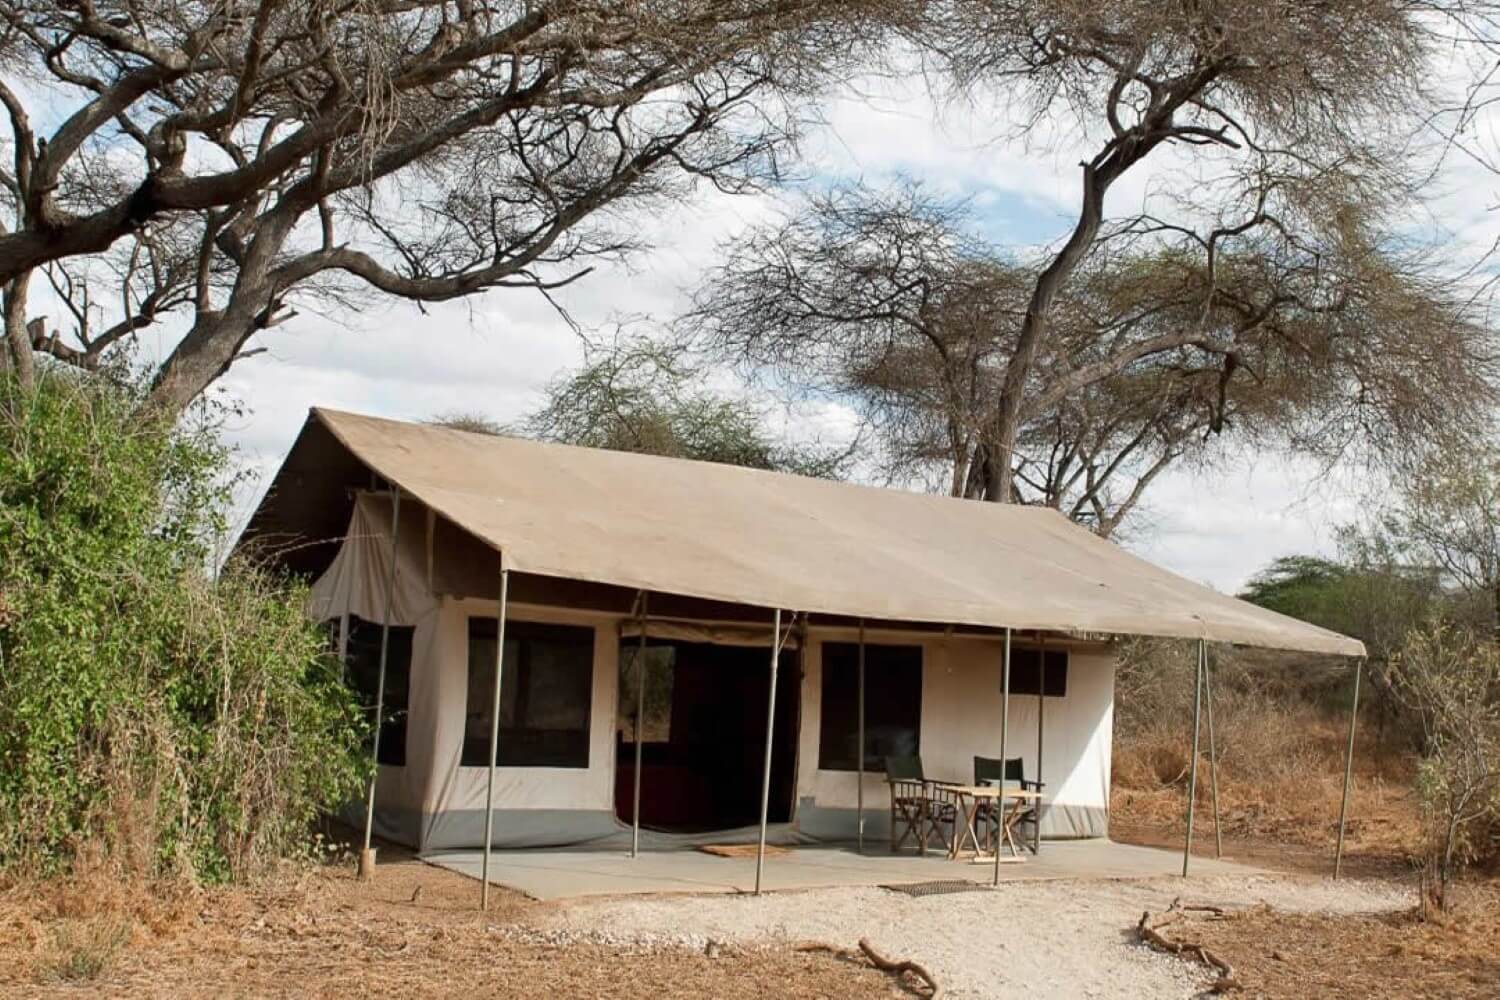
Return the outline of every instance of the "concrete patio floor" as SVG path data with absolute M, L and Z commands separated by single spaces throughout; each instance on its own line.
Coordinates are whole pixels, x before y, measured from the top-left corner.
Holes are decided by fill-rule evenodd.
M 723 858 L 689 848 L 643 850 L 634 860 L 621 850 L 569 849 L 496 850 L 490 859 L 490 881 L 541 900 L 615 894 L 748 892 L 754 889 L 755 857 Z M 841 886 L 885 886 L 960 880 L 989 884 L 993 875 L 993 865 L 950 860 L 938 855 L 890 854 L 884 844 L 875 844 L 860 856 L 852 846 L 806 845 L 766 857 L 762 885 L 768 891 Z M 1181 874 L 1181 853 L 1098 840 L 1044 843 L 1040 855 L 1027 855 L 1022 863 L 1001 863 L 1001 881 L 1142 878 Z M 445 851 L 423 855 L 421 860 L 478 880 L 481 870 L 481 851 Z M 1194 875 L 1256 874 L 1258 868 L 1194 856 L 1191 869 Z

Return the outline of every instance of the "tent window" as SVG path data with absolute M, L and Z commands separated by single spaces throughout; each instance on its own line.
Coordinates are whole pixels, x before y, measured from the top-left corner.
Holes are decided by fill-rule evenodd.
M 507 621 L 503 670 L 497 763 L 502 766 L 523 767 L 587 768 L 589 763 L 589 734 L 593 679 L 594 628 Z M 461 760 L 462 766 L 488 766 L 497 623 L 494 618 L 469 618 L 469 663 L 465 731 Z
M 1010 694 L 1035 696 L 1041 693 L 1041 650 L 1034 648 L 1012 648 Z M 1046 650 L 1045 695 L 1049 697 L 1065 698 L 1067 688 L 1068 652 L 1061 650 Z
M 922 647 L 914 645 L 888 645 L 866 644 L 865 770 L 881 772 L 886 756 L 907 756 L 919 753 L 922 688 Z M 825 770 L 857 770 L 858 718 L 858 643 L 823 643 L 822 648 L 822 686 L 819 767 Z
M 383 705 L 378 763 L 386 765 L 406 766 L 406 752 L 410 673 L 414 627 L 392 625 L 389 630 L 386 677 Z M 382 625 L 350 615 L 346 667 L 347 684 L 359 694 L 373 728 L 378 686 Z M 335 622 L 335 642 L 338 627 Z

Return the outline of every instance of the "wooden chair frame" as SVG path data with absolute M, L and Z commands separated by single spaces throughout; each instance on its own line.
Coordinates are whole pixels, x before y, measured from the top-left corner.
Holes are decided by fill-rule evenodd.
M 898 852 L 909 839 L 915 838 L 917 854 L 924 856 L 934 844 L 945 853 L 950 849 L 952 836 L 956 836 L 957 814 L 957 797 L 944 789 L 944 783 L 927 779 L 923 774 L 919 757 L 907 758 L 886 758 L 886 772 L 891 804 L 891 827 L 890 840 L 892 853 Z

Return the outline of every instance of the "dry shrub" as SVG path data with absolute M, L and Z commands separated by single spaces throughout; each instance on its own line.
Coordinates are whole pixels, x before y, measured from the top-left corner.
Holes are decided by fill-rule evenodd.
M 1180 734 L 1155 731 L 1148 734 L 1139 734 L 1116 750 L 1113 763 L 1113 777 L 1115 785 L 1130 789 L 1153 790 L 1176 787 L 1188 775 L 1191 753 L 1188 741 Z
M 1424 887 L 1423 900 L 1444 908 L 1449 887 L 1460 872 L 1493 852 L 1492 830 L 1500 818 L 1500 645 L 1469 630 L 1437 621 L 1412 631 L 1391 666 L 1395 691 L 1421 724 L 1423 752 L 1416 776 L 1424 826 L 1420 868 Z

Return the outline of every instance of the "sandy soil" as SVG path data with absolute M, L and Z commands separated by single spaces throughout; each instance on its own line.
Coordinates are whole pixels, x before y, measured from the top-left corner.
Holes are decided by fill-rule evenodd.
M 711 940 L 766 943 L 812 940 L 848 947 L 864 935 L 885 952 L 924 963 L 940 979 L 948 996 L 978 997 L 1025 993 L 1036 997 L 1189 997 L 1200 991 L 1210 978 L 1191 964 L 1146 950 L 1135 942 L 1132 930 L 1143 910 L 1164 910 L 1175 896 L 1240 905 L 1264 903 L 1286 912 L 1366 913 L 1390 912 L 1410 904 L 1410 894 L 1385 882 L 1332 882 L 1271 875 L 1270 877 L 1195 879 L 1186 887 L 1178 880 L 1012 883 L 995 890 L 914 898 L 878 889 L 844 889 L 750 897 L 639 898 L 577 903 L 550 911 L 540 923 L 551 932 L 540 939 L 558 943 L 677 944 L 696 950 Z

